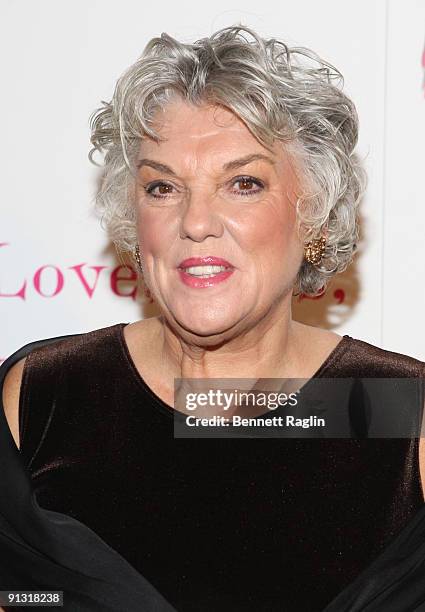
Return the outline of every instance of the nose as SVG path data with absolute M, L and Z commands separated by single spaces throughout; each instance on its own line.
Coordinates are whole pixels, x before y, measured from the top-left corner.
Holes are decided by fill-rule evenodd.
M 217 203 L 212 195 L 201 191 L 192 191 L 187 194 L 182 210 L 183 210 L 180 225 L 180 235 L 181 239 L 188 238 L 196 242 L 201 242 L 210 236 L 219 237 L 223 234 L 223 224 L 214 205 Z

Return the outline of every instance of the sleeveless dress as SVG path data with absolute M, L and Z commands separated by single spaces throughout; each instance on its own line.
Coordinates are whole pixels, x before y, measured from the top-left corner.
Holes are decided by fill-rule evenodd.
M 44 340 L 25 346 L 2 365 L 0 384 L 12 363 L 26 354 L 19 409 L 21 486 L 27 495 L 13 511 L 0 506 L 0 517 L 10 513 L 0 524 L 0 546 L 9 541 L 10 568 L 0 567 L 0 589 L 27 586 L 35 571 L 34 585 L 46 584 L 27 548 L 45 560 L 51 586 L 63 585 L 66 610 L 146 610 L 190 612 L 242 611 L 301 612 L 356 610 L 419 610 L 425 599 L 425 565 L 425 527 L 424 500 L 419 471 L 418 438 L 346 439 L 176 439 L 173 435 L 173 409 L 156 396 L 136 370 L 124 338 L 124 323 L 86 333 Z M 345 335 L 312 378 L 424 378 L 425 364 L 413 358 L 383 350 Z M 411 580 L 408 590 L 402 593 L 396 565 L 405 545 L 403 573 Z M 398 607 L 409 592 L 409 608 Z M 18 494 L 11 482 L 8 496 Z M 36 540 L 35 527 L 45 536 Z M 369 573 L 377 560 L 377 571 Z M 378 563 L 388 570 L 384 576 Z

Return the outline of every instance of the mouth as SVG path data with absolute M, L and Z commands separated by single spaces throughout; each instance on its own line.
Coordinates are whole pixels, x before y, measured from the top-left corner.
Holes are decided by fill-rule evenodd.
M 179 268 L 185 273 L 198 278 L 208 278 L 213 277 L 222 272 L 228 271 L 233 268 L 227 268 L 223 266 L 192 266 L 194 267 L 183 268 Z
M 177 268 L 183 283 L 193 288 L 203 288 L 215 286 L 230 277 L 233 273 L 235 269 L 229 261 L 220 258 L 209 256 L 200 258 L 190 258 L 182 261 Z
M 199 278 L 210 278 L 224 272 L 228 272 L 234 270 L 234 266 L 229 262 L 221 258 L 210 256 L 199 258 L 188 258 L 179 263 L 178 270 L 188 275 Z

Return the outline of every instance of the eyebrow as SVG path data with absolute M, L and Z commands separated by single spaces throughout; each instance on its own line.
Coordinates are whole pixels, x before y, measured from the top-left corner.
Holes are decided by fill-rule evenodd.
M 254 153 L 225 163 L 222 168 L 225 171 L 233 170 L 257 160 L 262 160 L 267 161 L 270 165 L 275 165 L 276 162 L 266 155 L 259 153 Z M 177 176 L 175 172 L 167 165 L 148 158 L 143 158 L 137 161 L 137 169 L 139 169 L 143 166 L 148 166 L 159 171 L 173 176 Z

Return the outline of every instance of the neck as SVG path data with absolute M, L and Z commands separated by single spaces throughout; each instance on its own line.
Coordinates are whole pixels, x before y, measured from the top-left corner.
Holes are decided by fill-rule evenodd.
M 297 355 L 298 332 L 299 324 L 292 320 L 291 311 L 291 295 L 275 306 L 256 324 L 236 333 L 230 330 L 214 338 L 196 337 L 192 334 L 177 334 L 168 320 L 161 316 L 159 319 L 162 324 L 162 337 L 161 346 L 162 360 L 174 378 L 236 378 L 242 376 L 248 378 L 266 378 L 294 376 L 300 365 Z

